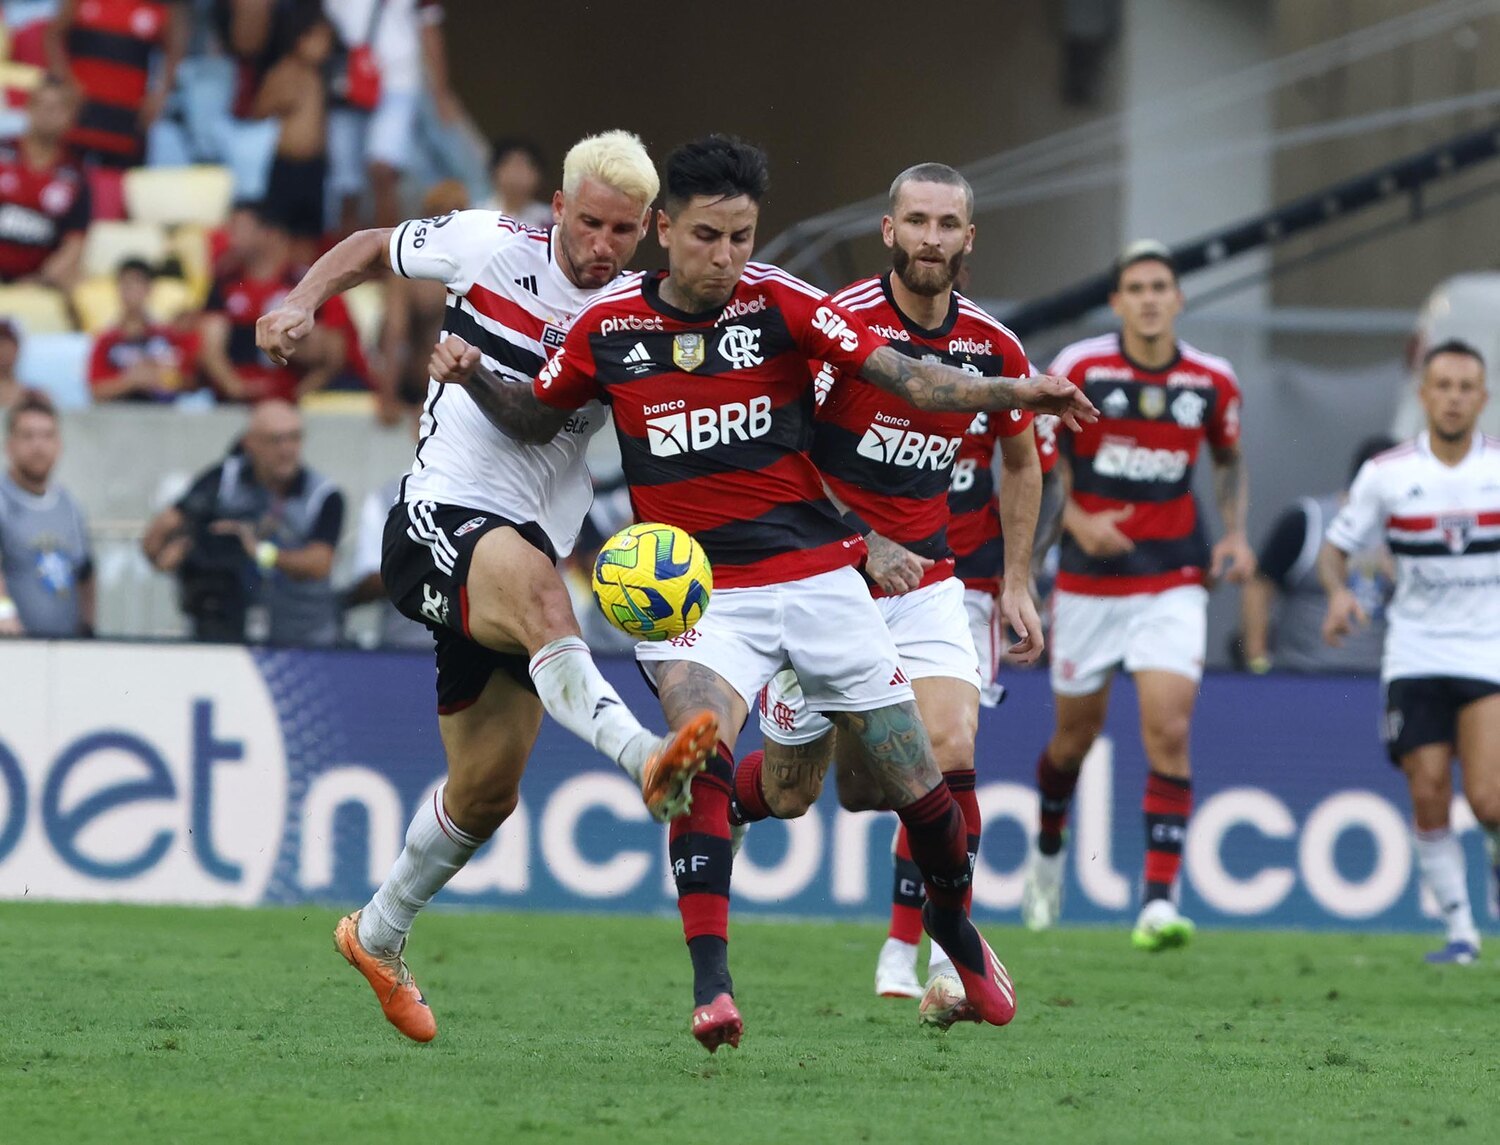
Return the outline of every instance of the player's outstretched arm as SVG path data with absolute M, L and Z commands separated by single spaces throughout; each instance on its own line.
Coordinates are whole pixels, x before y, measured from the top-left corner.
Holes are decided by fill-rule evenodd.
M 256 343 L 277 365 L 285 365 L 295 352 L 298 344 L 313 328 L 316 311 L 332 297 L 376 276 L 391 268 L 389 249 L 392 228 L 361 230 L 341 241 L 317 260 L 279 306 L 263 315 L 256 323 Z
M 941 363 L 914 360 L 884 345 L 873 352 L 860 370 L 862 379 L 905 398 L 918 408 L 959 412 L 1022 409 L 1058 415 L 1071 429 L 1080 429 L 1083 422 L 1097 421 L 1098 411 L 1078 387 L 1066 379 L 1047 376 L 1028 378 L 984 378 Z
M 429 363 L 429 374 L 433 381 L 462 386 L 496 428 L 514 440 L 525 443 L 542 444 L 551 440 L 563 428 L 571 411 L 556 409 L 537 400 L 530 383 L 511 381 L 481 365 L 480 351 L 457 336 L 450 335 L 437 344 Z

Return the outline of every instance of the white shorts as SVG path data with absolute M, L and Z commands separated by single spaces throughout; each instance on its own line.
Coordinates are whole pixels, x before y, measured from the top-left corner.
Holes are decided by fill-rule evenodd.
M 826 711 L 868 711 L 911 700 L 913 694 L 895 646 L 863 579 L 853 568 L 845 567 L 796 581 L 773 585 L 715 590 L 706 614 L 692 630 L 672 640 L 637 644 L 635 656 L 654 683 L 657 663 L 684 660 L 704 665 L 726 680 L 753 711 L 762 688 L 784 667 L 796 670 L 812 703 Z
M 382 90 L 379 104 L 371 111 L 339 106 L 331 110 L 328 119 L 329 190 L 331 199 L 360 194 L 368 185 L 367 164 L 378 161 L 399 171 L 405 171 L 413 160 L 415 127 L 421 94 L 418 90 Z
M 1200 585 L 1184 585 L 1161 592 L 1113 596 L 1082 595 L 1059 591 L 1054 592 L 1051 637 L 1051 684 L 1055 693 L 1072 696 L 1092 694 L 1106 686 L 1117 666 L 1131 672 L 1162 669 L 1196 681 L 1201 679 L 1206 649 L 1207 591 Z
M 874 601 L 897 651 L 906 677 L 911 680 L 933 677 L 957 678 L 982 690 L 981 673 L 972 638 L 962 582 L 952 577 L 902 595 L 881 598 Z M 819 711 L 832 709 L 815 701 L 799 668 L 779 671 L 761 693 L 759 705 L 762 733 L 773 742 L 789 745 L 807 744 L 821 738 L 833 726 Z
M 981 704 L 986 707 L 994 707 L 1000 702 L 1005 690 L 997 681 L 1000 661 L 1006 647 L 1006 643 L 996 597 L 988 592 L 964 588 L 964 605 L 968 617 L 971 635 L 978 658 Z

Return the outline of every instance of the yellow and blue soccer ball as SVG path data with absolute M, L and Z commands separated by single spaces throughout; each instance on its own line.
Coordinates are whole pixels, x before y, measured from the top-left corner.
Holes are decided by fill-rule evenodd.
M 641 641 L 659 641 L 679 636 L 694 626 L 706 610 L 712 590 L 712 570 L 703 548 L 690 534 L 672 525 L 646 522 L 626 527 L 605 542 L 595 562 L 592 579 L 593 594 L 605 618 L 617 629 Z

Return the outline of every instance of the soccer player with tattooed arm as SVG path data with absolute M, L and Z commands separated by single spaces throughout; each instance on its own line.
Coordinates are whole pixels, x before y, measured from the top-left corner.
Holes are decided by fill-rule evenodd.
M 578 316 L 562 348 L 528 389 L 479 366 L 477 352 L 449 337 L 435 351 L 434 376 L 489 386 L 484 405 L 498 425 L 527 440 L 547 440 L 596 399 L 610 404 L 636 517 L 676 525 L 697 537 L 713 565 L 716 594 L 702 622 L 673 641 L 640 645 L 636 652 L 674 729 L 705 709 L 718 718 L 719 748 L 692 784 L 692 807 L 671 823 L 670 852 L 694 979 L 693 1035 L 708 1049 L 738 1044 L 744 1027 L 733 996 L 727 949 L 735 739 L 761 689 L 783 667 L 796 668 L 807 703 L 863 745 L 875 779 L 908 830 L 913 857 L 927 886 L 925 929 L 953 960 L 972 1020 L 1004 1025 L 1015 1015 L 1015 993 L 1003 966 L 970 922 L 965 907 L 971 872 L 963 814 L 942 777 L 894 644 L 857 568 L 865 544 L 831 504 L 807 452 L 812 408 L 809 360 L 824 361 L 925 408 L 970 412 L 1019 408 L 1058 413 L 1076 427 L 1096 413 L 1074 384 L 1058 378 L 985 378 L 942 363 L 918 361 L 892 350 L 853 313 L 776 267 L 748 262 L 768 175 L 763 153 L 735 139 L 712 136 L 676 150 L 665 163 L 665 195 L 656 230 L 670 264 L 666 272 L 625 276 Z

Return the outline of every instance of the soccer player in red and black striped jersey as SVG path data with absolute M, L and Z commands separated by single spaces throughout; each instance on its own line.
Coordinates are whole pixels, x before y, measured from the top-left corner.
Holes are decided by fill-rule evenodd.
M 1010 521 L 1012 575 L 1001 598 L 1002 613 L 1020 635 L 1018 658 L 1025 663 L 1040 655 L 1040 623 L 1027 588 L 1030 548 L 1040 499 L 1041 475 L 1028 412 L 971 414 L 926 410 L 828 362 L 818 372 L 820 403 L 811 452 L 829 491 L 862 534 L 870 553 L 865 568 L 932 741 L 934 757 L 965 818 L 968 853 L 977 856 L 981 827 L 975 784 L 974 742 L 982 689 L 991 682 L 980 666 L 950 537 L 949 487 L 964 439 L 978 434 L 992 444 L 1004 434 L 1007 478 L 1003 509 Z M 893 183 L 882 232 L 894 265 L 886 274 L 856 282 L 832 297 L 908 358 L 942 363 L 973 374 L 1029 376 L 1033 371 L 1016 336 L 954 289 L 954 281 L 973 243 L 972 190 L 959 172 L 942 164 L 924 163 L 902 172 Z M 735 819 L 802 816 L 817 798 L 830 760 L 837 754 L 839 799 L 851 811 L 884 806 L 884 794 L 870 777 L 857 742 L 835 742 L 833 724 L 804 703 L 797 670 L 778 674 L 762 693 L 760 719 L 767 745 L 763 760 L 754 752 L 737 769 Z M 886 996 L 923 997 L 915 967 L 922 930 L 922 886 L 904 827 L 897 830 L 892 930 L 876 964 L 876 993 Z M 921 1016 L 945 1026 L 964 1000 L 947 957 L 935 946 Z M 988 575 L 999 577 L 998 550 Z
M 709 1049 L 738 1043 L 742 1030 L 727 963 L 734 740 L 761 688 L 783 667 L 796 665 L 808 703 L 865 745 L 884 794 L 908 828 L 914 859 L 927 884 L 926 930 L 953 958 L 974 1019 L 1002 1025 L 1014 1015 L 1014 993 L 1004 969 L 970 922 L 964 905 L 971 874 L 962 813 L 938 770 L 895 647 L 855 566 L 865 545 L 831 505 L 809 455 L 813 389 L 808 360 L 823 360 L 927 408 L 970 411 L 1021 407 L 1061 413 L 1074 421 L 1094 414 L 1075 387 L 1057 379 L 982 378 L 945 364 L 915 360 L 887 347 L 856 315 L 776 267 L 748 263 L 768 171 L 762 152 L 736 140 L 715 135 L 677 149 L 665 164 L 666 197 L 657 232 L 670 262 L 666 273 L 628 276 L 578 315 L 564 344 L 525 394 L 492 374 L 495 416 L 523 437 L 546 438 L 575 410 L 596 397 L 610 403 L 636 516 L 674 524 L 697 535 L 715 569 L 715 598 L 700 624 L 670 643 L 641 645 L 636 654 L 656 685 L 668 722 L 676 728 L 690 709 L 707 708 L 718 716 L 721 750 L 693 784 L 693 808 L 671 828 L 672 863 L 694 974 L 693 1034 Z
M 1062 350 L 1051 368 L 1082 386 L 1102 412 L 1100 421 L 1077 430 L 1059 426 L 1060 462 L 1071 494 L 1064 508 L 1061 560 L 1053 600 L 1051 678 L 1056 701 L 1056 731 L 1038 761 L 1040 831 L 1023 890 L 1022 917 L 1034 929 L 1051 926 L 1060 911 L 1066 818 L 1082 762 L 1104 724 L 1114 670 L 1122 666 L 1135 681 L 1149 772 L 1143 802 L 1146 838 L 1143 904 L 1132 936 L 1136 947 L 1153 951 L 1184 944 L 1193 925 L 1176 910 L 1174 891 L 1191 803 L 1188 734 L 1205 658 L 1207 589 L 1216 578 L 1242 584 L 1255 569 L 1245 531 L 1249 489 L 1239 443 L 1241 395 L 1230 364 L 1178 340 L 1173 327 L 1184 303 L 1171 253 L 1157 242 L 1128 246 L 1116 262 L 1111 305 L 1122 322 L 1119 333 L 1082 341 Z M 1223 535 L 1211 549 L 1192 489 L 1194 464 L 1205 443 L 1211 452 Z
M 28 132 L 12 144 L 0 147 L 0 282 L 30 281 L 63 290 L 71 289 L 79 280 L 84 242 L 91 215 L 91 197 L 85 173 L 65 147 L 65 136 L 73 120 L 76 99 L 62 81 L 47 77 L 28 99 Z

